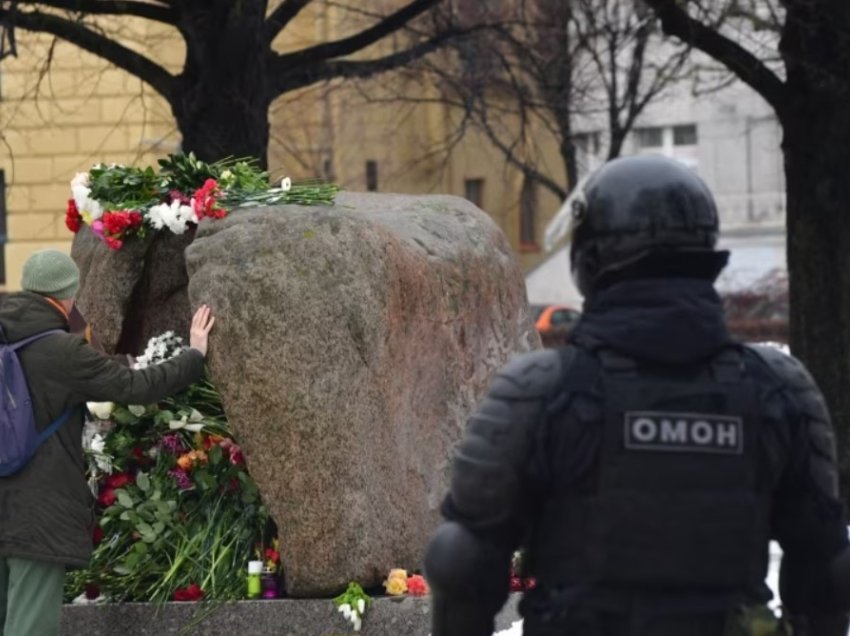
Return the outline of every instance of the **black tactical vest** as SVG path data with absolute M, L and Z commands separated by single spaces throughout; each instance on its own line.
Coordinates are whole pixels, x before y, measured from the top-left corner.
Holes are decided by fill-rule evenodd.
M 590 489 L 577 490 L 564 483 L 549 493 L 535 522 L 529 550 L 534 574 L 545 587 L 597 586 L 646 591 L 697 590 L 733 594 L 757 587 L 766 575 L 769 534 L 769 496 L 757 490 L 760 414 L 757 388 L 744 371 L 741 352 L 731 347 L 697 369 L 652 371 L 612 352 L 575 351 L 575 356 L 588 358 L 591 364 L 571 364 L 567 370 L 567 386 L 587 385 L 589 369 L 595 370 L 592 392 L 599 404 L 595 421 L 582 420 L 570 407 L 550 421 L 547 426 L 589 426 L 598 429 L 597 456 Z

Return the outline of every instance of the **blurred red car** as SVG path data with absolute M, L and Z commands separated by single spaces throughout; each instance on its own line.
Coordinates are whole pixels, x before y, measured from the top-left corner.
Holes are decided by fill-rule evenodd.
M 564 305 L 538 305 L 532 307 L 533 316 L 538 332 L 542 335 L 550 334 L 553 330 L 562 331 L 568 331 L 578 320 L 581 314 L 577 309 Z

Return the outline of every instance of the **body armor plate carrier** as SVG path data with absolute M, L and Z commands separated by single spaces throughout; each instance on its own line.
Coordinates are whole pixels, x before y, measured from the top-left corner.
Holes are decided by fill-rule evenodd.
M 597 381 L 594 392 L 600 402 L 601 422 L 579 422 L 567 408 L 550 426 L 597 426 L 601 431 L 594 492 L 553 492 L 536 525 L 530 551 L 534 556 L 536 574 L 545 587 L 595 586 L 636 588 L 642 591 L 696 589 L 737 595 L 765 580 L 769 534 L 769 498 L 757 488 L 757 465 L 759 458 L 759 406 L 756 385 L 746 377 L 740 350 L 730 347 L 699 369 L 686 369 L 679 374 L 641 369 L 634 361 L 606 351 L 592 354 L 581 349 L 577 354 L 596 358 Z

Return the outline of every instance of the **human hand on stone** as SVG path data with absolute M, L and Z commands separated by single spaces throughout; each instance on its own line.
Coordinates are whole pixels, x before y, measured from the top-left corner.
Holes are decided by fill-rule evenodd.
M 196 349 L 206 356 L 208 345 L 208 336 L 214 324 L 215 319 L 211 314 L 211 308 L 207 305 L 201 305 L 194 315 L 190 329 L 190 347 Z

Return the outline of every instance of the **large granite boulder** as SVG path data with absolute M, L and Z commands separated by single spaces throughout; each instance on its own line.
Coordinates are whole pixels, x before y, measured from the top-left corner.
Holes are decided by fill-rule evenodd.
M 354 579 L 367 587 L 379 584 L 392 567 L 420 568 L 424 549 L 439 519 L 438 508 L 446 489 L 451 448 L 462 435 L 466 420 L 496 371 L 513 354 L 540 346 L 527 307 L 523 278 L 504 235 L 489 217 L 465 200 L 453 197 L 346 194 L 332 207 L 279 207 L 242 210 L 221 221 L 202 223 L 186 254 L 191 304 L 210 303 L 217 318 L 209 356 L 214 381 L 221 392 L 230 423 L 244 449 L 250 470 L 279 528 L 287 592 L 299 597 L 332 594 Z
M 187 339 L 191 315 L 187 292 L 188 279 L 185 268 L 183 251 L 194 238 L 194 229 L 181 236 L 163 232 L 150 234 L 143 240 L 131 239 L 118 251 L 111 250 L 88 229 L 85 225 L 73 240 L 71 255 L 81 270 L 81 284 L 76 303 L 82 315 L 95 332 L 99 345 L 109 352 L 136 354 L 143 352 L 148 339 L 170 330 Z

